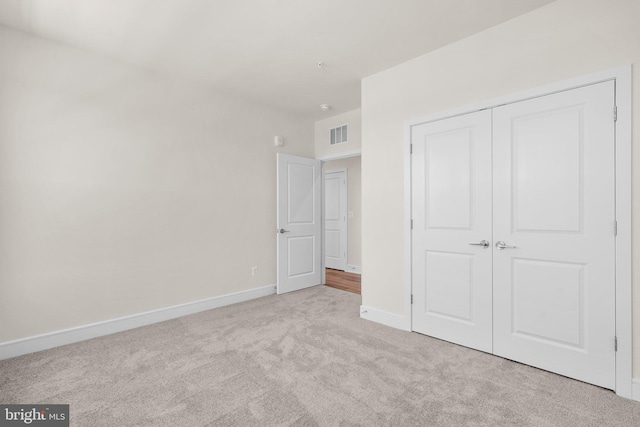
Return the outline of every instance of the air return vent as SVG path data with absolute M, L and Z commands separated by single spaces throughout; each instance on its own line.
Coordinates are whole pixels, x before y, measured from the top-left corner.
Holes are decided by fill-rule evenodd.
M 334 128 L 330 129 L 330 145 L 333 145 L 348 142 L 348 125 L 347 124 Z

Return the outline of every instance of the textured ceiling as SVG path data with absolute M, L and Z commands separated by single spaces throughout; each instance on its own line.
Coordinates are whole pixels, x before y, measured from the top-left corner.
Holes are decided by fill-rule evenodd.
M 318 119 L 360 107 L 360 79 L 478 32 L 544 5 L 553 0 L 149 0 L 1 0 L 0 5 L 0 23 L 8 26 L 70 45 L 98 52 L 131 64 L 197 81 L 219 91 L 312 119 Z M 323 103 L 331 104 L 334 109 L 322 113 L 318 106 Z M 324 67 L 318 68 L 317 61 L 324 61 Z

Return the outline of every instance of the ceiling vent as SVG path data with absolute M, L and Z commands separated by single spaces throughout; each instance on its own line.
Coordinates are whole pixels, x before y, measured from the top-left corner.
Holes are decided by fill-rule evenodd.
M 345 125 L 339 126 L 330 130 L 330 145 L 334 145 L 348 142 L 348 126 L 346 123 Z

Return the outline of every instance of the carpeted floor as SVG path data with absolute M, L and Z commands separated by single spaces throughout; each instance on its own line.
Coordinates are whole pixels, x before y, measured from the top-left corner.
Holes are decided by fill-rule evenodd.
M 640 403 L 619 398 L 613 392 L 414 333 L 404 332 L 359 319 L 359 295 L 321 286 L 281 296 L 272 296 L 0 362 L 0 403 L 70 403 L 72 426 L 204 426 L 316 426 L 360 425 L 373 426 L 640 426 Z

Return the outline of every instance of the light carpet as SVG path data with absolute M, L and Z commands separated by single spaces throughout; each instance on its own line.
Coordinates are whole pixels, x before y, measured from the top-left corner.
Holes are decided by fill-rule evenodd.
M 69 403 L 72 426 L 354 426 L 640 426 L 640 403 L 617 397 L 613 392 L 507 360 L 414 333 L 404 332 L 358 318 L 361 296 L 322 286 L 279 296 L 271 296 L 0 362 L 0 403 Z

